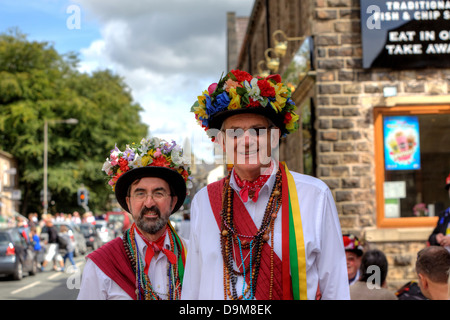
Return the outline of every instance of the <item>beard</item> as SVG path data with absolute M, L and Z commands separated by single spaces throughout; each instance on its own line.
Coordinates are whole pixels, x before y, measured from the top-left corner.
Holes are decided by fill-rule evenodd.
M 144 206 L 141 211 L 138 218 L 135 222 L 137 227 L 141 230 L 149 234 L 155 234 L 166 226 L 168 222 L 170 214 L 162 214 L 158 207 L 154 206 L 148 208 Z M 146 218 L 145 215 L 149 213 L 157 214 L 157 218 Z

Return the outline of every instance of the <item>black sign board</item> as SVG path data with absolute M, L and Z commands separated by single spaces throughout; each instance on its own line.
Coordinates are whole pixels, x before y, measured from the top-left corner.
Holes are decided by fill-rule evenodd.
M 398 1 L 376 0 L 360 0 L 361 8 L 361 23 L 363 58 L 363 68 L 382 68 L 409 69 L 429 67 L 450 67 L 450 0 L 412 0 Z

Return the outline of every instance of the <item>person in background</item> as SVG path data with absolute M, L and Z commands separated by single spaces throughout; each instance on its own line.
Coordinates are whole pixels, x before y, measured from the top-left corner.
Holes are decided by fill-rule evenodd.
M 180 223 L 179 231 L 179 235 L 185 239 L 189 239 L 190 233 L 190 214 L 188 213 L 184 213 L 183 215 L 183 219 Z
M 359 239 L 355 235 L 351 234 L 343 234 L 343 239 L 346 257 L 347 265 L 348 278 L 348 282 L 350 286 L 356 283 L 360 276 L 360 272 L 361 258 L 363 254 L 363 248 Z
M 416 263 L 416 272 L 418 276 L 418 280 L 419 286 L 424 296 L 431 300 L 448 300 L 448 283 L 450 264 L 450 253 L 442 247 L 436 246 L 431 246 L 423 249 L 418 252 Z
M 350 292 L 351 300 L 398 300 L 397 296 L 392 292 L 387 289 L 386 280 L 388 269 L 388 262 L 383 252 L 379 250 L 368 250 L 363 255 L 361 259 L 360 272 L 360 276 L 357 282 L 350 286 Z
M 42 266 L 43 260 L 43 249 L 40 243 L 40 237 L 37 233 L 37 229 L 36 226 L 34 226 L 30 228 L 30 238 L 33 245 L 33 248 L 36 255 L 36 259 L 39 265 L 39 267 Z
M 450 206 L 447 209 L 440 213 L 437 224 L 431 235 L 429 237 L 428 241 L 430 245 L 441 246 L 445 247 L 450 252 Z M 445 188 L 450 196 L 450 173 L 445 182 Z
M 75 249 L 73 244 L 68 233 L 68 229 L 65 225 L 61 225 L 60 229 L 60 233 L 59 236 L 63 238 L 65 243 L 66 243 L 66 247 L 63 249 L 65 253 L 63 257 L 63 272 L 64 270 L 66 261 L 68 258 L 75 271 L 77 269 L 76 265 L 73 259 L 74 253 L 74 249 Z
M 42 231 L 42 233 L 47 233 L 48 237 L 46 243 L 47 249 L 47 253 L 45 257 L 41 267 L 41 271 L 43 272 L 48 262 L 53 261 L 53 271 L 60 271 L 55 264 L 58 262 L 62 270 L 64 268 L 62 256 L 59 254 L 58 233 L 53 223 L 52 217 L 49 215 L 44 218 L 45 222 L 45 226 Z

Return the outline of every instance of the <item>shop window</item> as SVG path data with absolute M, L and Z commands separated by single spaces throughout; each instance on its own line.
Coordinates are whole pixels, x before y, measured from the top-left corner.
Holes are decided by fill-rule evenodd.
M 406 227 L 435 226 L 439 213 L 450 205 L 449 195 L 445 188 L 445 178 L 450 174 L 450 106 L 403 106 L 405 107 L 375 108 L 374 111 L 376 176 L 377 222 L 377 227 Z

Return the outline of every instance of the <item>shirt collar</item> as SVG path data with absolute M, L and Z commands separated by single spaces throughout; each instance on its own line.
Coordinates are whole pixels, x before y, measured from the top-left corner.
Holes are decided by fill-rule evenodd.
M 140 256 L 145 256 L 147 245 L 137 231 L 134 234 L 136 239 L 139 251 L 139 253 L 142 255 Z M 164 248 L 170 250 L 170 240 L 168 234 L 166 234 L 166 236 L 164 240 Z M 159 259 L 159 256 L 165 256 L 163 255 L 159 255 L 158 257 Z M 170 222 L 171 221 L 167 222 L 170 223 Z
M 277 162 L 274 161 L 274 159 L 271 159 L 273 165 L 273 169 L 271 174 L 269 178 L 262 188 L 261 187 L 260 195 L 264 195 L 269 194 L 275 182 L 276 176 L 276 174 L 278 170 Z M 232 171 L 230 181 L 230 186 L 237 192 L 238 196 L 241 189 L 237 184 Z M 234 171 L 234 166 L 232 170 Z M 250 200 L 247 202 L 251 202 Z

